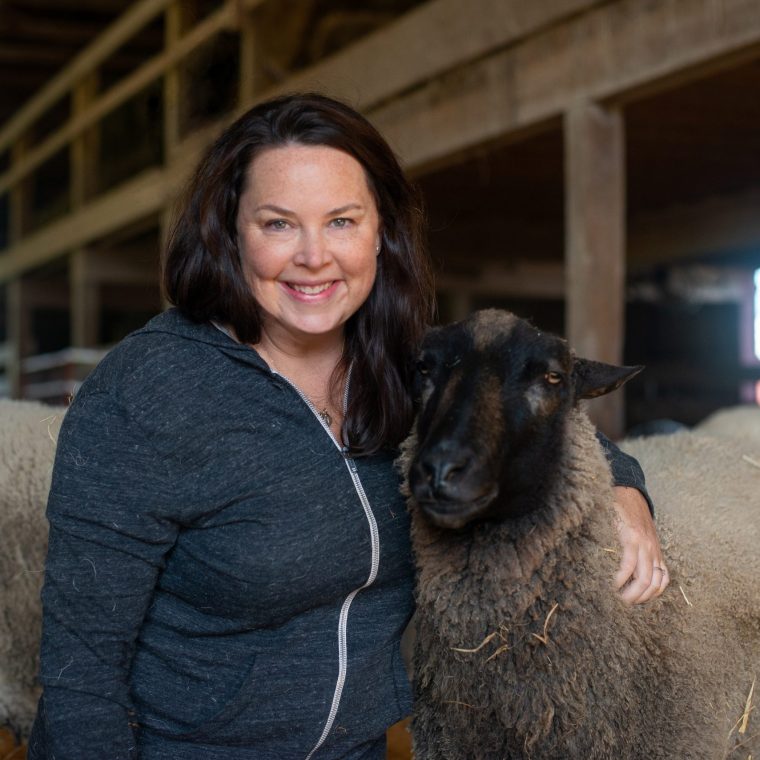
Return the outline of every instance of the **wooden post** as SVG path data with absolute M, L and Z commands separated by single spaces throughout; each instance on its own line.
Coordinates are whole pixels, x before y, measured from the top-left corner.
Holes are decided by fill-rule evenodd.
M 96 253 L 83 248 L 73 251 L 69 259 L 70 313 L 71 346 L 91 348 L 97 346 L 98 340 L 100 308 L 99 287 L 98 281 L 94 275 L 91 259 Z
M 164 163 L 169 164 L 179 142 L 180 134 L 180 128 L 182 92 L 182 63 L 176 63 L 167 69 L 164 78 Z M 181 0 L 173 0 L 167 7 L 164 16 L 164 50 L 168 53 L 182 36 L 184 15 Z
M 85 247 L 73 249 L 69 259 L 69 306 L 71 345 L 77 347 L 94 347 L 98 341 L 99 306 L 98 285 L 89 272 L 89 262 L 92 254 Z M 97 158 L 99 131 L 97 126 L 84 132 L 73 140 L 71 146 L 71 205 L 73 211 L 81 208 L 91 196 L 97 192 Z M 98 94 L 98 75 L 93 73 L 79 81 L 72 93 L 72 111 L 75 117 L 83 113 Z
M 260 61 L 260 48 L 257 36 L 258 28 L 252 12 L 241 4 L 238 6 L 239 20 L 240 50 L 240 61 L 238 99 L 238 106 L 240 110 L 246 109 L 252 105 L 256 96 L 262 87 Z
M 30 207 L 29 184 L 28 180 L 22 180 L 9 190 L 9 239 L 11 246 L 19 242 L 25 233 L 28 222 Z M 29 135 L 24 135 L 15 142 L 11 149 L 11 167 L 23 163 L 24 157 L 29 151 L 30 140 Z
M 71 209 L 81 208 L 87 200 L 97 192 L 97 174 L 99 139 L 99 125 L 86 130 L 72 140 L 70 153 L 71 169 Z M 72 112 L 75 118 L 87 110 L 88 107 L 98 96 L 99 78 L 96 72 L 83 78 L 74 88 L 72 92 Z
M 21 382 L 20 361 L 23 330 L 22 322 L 21 297 L 22 284 L 21 277 L 19 276 L 6 283 L 6 314 L 8 357 L 5 369 L 10 398 L 20 398 Z
M 624 337 L 625 273 L 625 189 L 624 124 L 621 111 L 607 109 L 591 102 L 577 102 L 566 111 L 564 127 L 565 143 L 566 230 L 566 320 L 568 340 L 581 357 L 620 364 L 622 360 Z M 624 396 L 619 392 L 601 398 L 590 405 L 589 412 L 594 423 L 611 438 L 621 437 L 624 425 Z
M 11 398 L 19 398 L 21 394 L 21 359 L 28 327 L 28 321 L 23 302 L 23 285 L 22 276 L 20 275 L 7 282 L 6 291 L 6 315 L 8 356 L 5 373 Z M 29 181 L 23 180 L 10 189 L 9 195 L 9 239 L 11 246 L 19 242 L 25 234 L 28 222 L 30 202 L 29 197 Z M 21 163 L 28 151 L 30 142 L 29 135 L 25 134 L 17 139 L 11 149 L 11 166 Z

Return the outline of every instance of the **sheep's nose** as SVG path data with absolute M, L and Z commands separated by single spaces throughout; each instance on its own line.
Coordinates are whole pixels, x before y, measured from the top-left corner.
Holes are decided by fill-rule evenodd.
M 416 472 L 412 473 L 412 486 L 417 496 L 430 496 L 454 497 L 463 475 L 465 475 L 472 460 L 472 456 L 469 452 L 450 446 L 439 446 L 427 452 L 417 462 Z
M 425 474 L 426 479 L 435 490 L 439 490 L 453 483 L 457 477 L 466 467 L 466 461 L 462 459 L 453 460 L 448 458 L 438 458 L 433 460 L 428 460 L 422 463 L 423 470 Z

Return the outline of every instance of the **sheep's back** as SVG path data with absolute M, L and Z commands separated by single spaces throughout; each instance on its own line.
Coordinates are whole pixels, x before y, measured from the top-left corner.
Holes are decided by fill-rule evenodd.
M 678 550 L 687 564 L 699 570 L 699 577 L 704 578 L 710 588 L 721 588 L 719 596 L 731 596 L 731 590 L 723 580 L 729 578 L 732 589 L 743 591 L 745 603 L 757 599 L 759 591 L 756 580 L 760 574 L 760 464 L 750 453 L 750 445 L 735 440 L 714 438 L 694 432 L 683 432 L 677 434 L 625 441 L 621 445 L 624 450 L 638 459 L 646 475 L 647 487 L 655 505 L 657 524 L 664 532 L 677 535 Z
M 704 420 L 695 428 L 698 433 L 715 437 L 732 439 L 741 442 L 756 453 L 760 453 L 760 407 L 753 405 L 738 405 L 718 410 Z
M 0 532 L 4 548 L 0 555 L 0 597 L 2 604 L 0 619 L 0 725 L 9 722 L 25 733 L 33 716 L 41 610 L 39 597 L 47 542 L 47 526 L 45 511 L 58 433 L 65 409 L 31 402 L 1 400 L 0 405 Z
M 668 594 L 676 603 L 671 614 L 682 629 L 666 643 L 680 657 L 698 663 L 692 688 L 701 695 L 700 702 L 712 704 L 716 715 L 722 715 L 727 734 L 739 722 L 754 678 L 760 673 L 760 477 L 760 468 L 747 453 L 747 445 L 734 440 L 708 437 L 692 432 L 622 442 L 622 448 L 637 458 L 644 469 L 669 567 L 674 569 Z M 760 750 L 760 718 L 754 710 L 750 719 L 749 749 Z

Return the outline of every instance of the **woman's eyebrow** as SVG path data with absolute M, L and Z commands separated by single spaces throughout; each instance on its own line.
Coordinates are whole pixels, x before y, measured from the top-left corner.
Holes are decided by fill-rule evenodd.
M 259 206 L 254 209 L 254 212 L 258 212 L 266 210 L 279 214 L 286 216 L 293 215 L 294 212 L 284 208 L 271 204 L 264 204 Z
M 255 208 L 253 212 L 258 212 L 267 210 L 285 216 L 294 215 L 294 212 L 288 209 L 272 204 L 264 204 Z M 353 202 L 326 212 L 325 216 L 338 215 L 351 210 L 363 210 L 364 208 L 361 204 Z
M 334 209 L 326 213 L 326 215 L 339 215 L 346 212 L 350 210 L 363 210 L 364 208 L 361 204 L 357 203 L 350 203 L 343 206 Z

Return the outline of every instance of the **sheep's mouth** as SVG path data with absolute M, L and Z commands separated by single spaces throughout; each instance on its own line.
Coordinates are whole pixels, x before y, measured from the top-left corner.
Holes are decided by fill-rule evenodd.
M 438 527 L 450 530 L 458 530 L 475 520 L 484 518 L 488 516 L 488 509 L 496 497 L 499 489 L 495 487 L 478 498 L 465 501 L 455 501 L 443 499 L 431 499 L 417 502 L 426 518 Z

